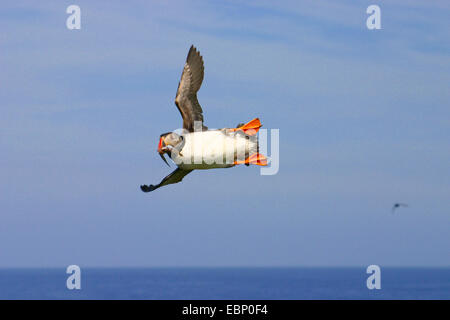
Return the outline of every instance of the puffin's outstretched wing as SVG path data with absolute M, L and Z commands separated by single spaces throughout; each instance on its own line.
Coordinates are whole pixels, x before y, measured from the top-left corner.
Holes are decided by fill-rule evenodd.
M 175 170 L 167 176 L 157 185 L 151 185 L 149 186 L 145 185 L 141 185 L 140 187 L 143 192 L 149 192 L 166 185 L 173 184 L 180 182 L 183 178 L 193 170 L 185 170 L 178 168 Z
M 190 48 L 176 94 L 175 103 L 183 118 L 183 128 L 190 132 L 194 132 L 194 122 L 197 121 L 201 122 L 202 130 L 208 130 L 203 124 L 203 111 L 197 99 L 197 93 L 201 86 L 204 75 L 204 69 L 203 60 L 196 48 L 192 45 Z

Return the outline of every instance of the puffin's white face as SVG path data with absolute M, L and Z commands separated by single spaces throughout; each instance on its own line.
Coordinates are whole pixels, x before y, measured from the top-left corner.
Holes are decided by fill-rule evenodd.
M 170 133 L 164 134 L 160 136 L 160 139 L 158 147 L 158 152 L 160 153 L 164 153 L 168 151 L 170 151 L 170 147 L 174 147 L 179 143 L 180 143 L 182 139 L 178 134 L 172 132 Z
M 170 133 L 164 134 L 160 136 L 160 138 L 157 151 L 166 164 L 168 164 L 165 158 L 164 159 L 164 154 L 167 153 L 170 155 L 171 149 L 176 146 L 176 145 L 182 141 L 182 137 L 177 134 L 172 132 Z
M 170 146 L 174 147 L 179 143 L 181 142 L 182 138 L 177 134 L 173 132 L 165 136 L 164 142 L 166 146 Z

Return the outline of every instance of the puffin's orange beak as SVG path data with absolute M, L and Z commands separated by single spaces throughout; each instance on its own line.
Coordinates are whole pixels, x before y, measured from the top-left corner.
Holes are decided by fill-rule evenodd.
M 157 150 L 160 156 L 165 163 L 170 167 L 169 163 L 167 161 L 164 156 L 165 152 L 163 149 L 164 146 L 165 148 L 165 144 L 163 147 L 164 142 L 163 139 L 163 137 L 161 137 L 158 145 L 158 150 Z
M 159 154 L 162 154 L 163 153 L 162 149 L 163 139 L 164 138 L 160 137 L 158 148 L 157 150 Z

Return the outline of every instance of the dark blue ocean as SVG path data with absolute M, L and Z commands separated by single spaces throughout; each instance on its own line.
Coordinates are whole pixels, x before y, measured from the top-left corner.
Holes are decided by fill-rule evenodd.
M 0 299 L 450 299 L 450 268 L 385 268 L 381 269 L 381 290 L 368 290 L 366 284 L 367 275 L 365 268 L 117 268 L 81 268 L 81 290 L 67 290 L 66 285 L 67 274 L 65 268 L 57 269 L 0 269 Z

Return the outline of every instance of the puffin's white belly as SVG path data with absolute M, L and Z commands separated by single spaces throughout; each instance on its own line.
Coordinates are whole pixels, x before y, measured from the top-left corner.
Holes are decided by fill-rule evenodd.
M 235 166 L 235 160 L 244 160 L 250 155 L 257 152 L 257 139 L 255 135 L 249 138 L 243 134 L 235 132 L 226 134 L 224 130 L 209 131 L 189 133 L 183 136 L 184 140 L 184 145 L 179 153 L 175 149 L 172 153 L 172 159 L 181 169 L 201 169 L 224 168 Z

